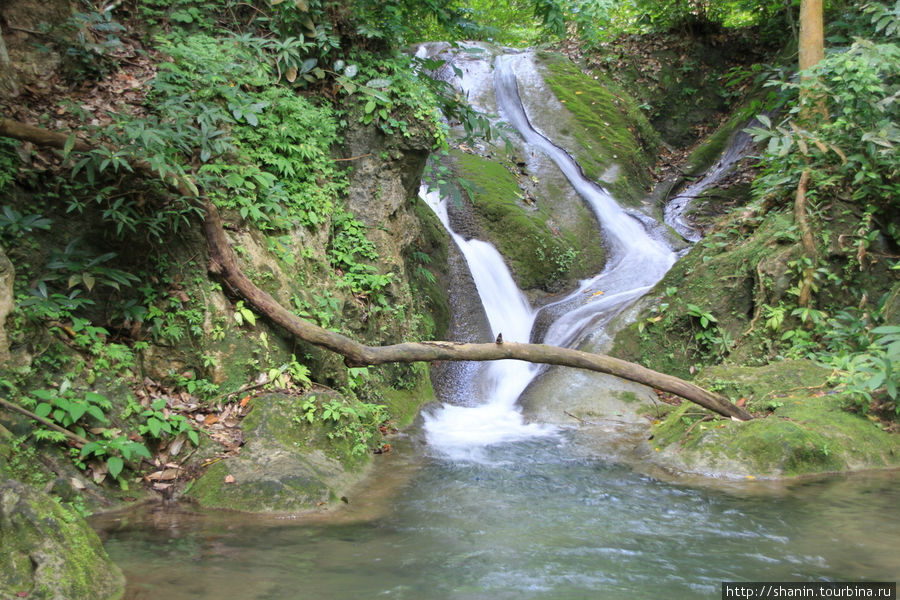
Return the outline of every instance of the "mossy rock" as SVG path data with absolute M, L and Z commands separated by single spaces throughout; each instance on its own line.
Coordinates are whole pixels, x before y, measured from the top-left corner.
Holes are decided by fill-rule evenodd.
M 124 592 L 124 578 L 118 567 L 111 562 L 97 535 L 81 517 L 67 510 L 49 496 L 19 481 L 9 479 L 0 484 L 0 587 L 0 599 L 7 600 L 22 597 L 33 599 L 74 600 L 87 600 L 120 598 Z
M 766 416 L 747 422 L 737 422 L 720 419 L 703 421 L 711 413 L 685 402 L 653 428 L 654 462 L 671 470 L 720 477 L 777 478 L 898 466 L 900 462 L 900 436 L 885 432 L 878 422 L 845 410 L 839 396 L 822 391 L 829 371 L 808 361 L 785 361 L 762 367 L 715 367 L 704 372 L 699 382 L 734 396 L 748 398 L 748 408 Z
M 693 365 L 716 363 L 721 357 L 721 349 L 703 343 L 696 337 L 705 330 L 699 318 L 692 313 L 691 305 L 717 318 L 710 331 L 731 340 L 741 339 L 755 314 L 759 271 L 771 282 L 772 289 L 767 301 L 776 304 L 780 296 L 786 293 L 790 281 L 787 265 L 800 249 L 786 236 L 792 225 L 790 216 L 783 213 L 773 213 L 750 236 L 744 236 L 739 221 L 729 221 L 693 248 L 656 285 L 642 304 L 645 308 L 637 320 L 617 333 L 611 353 L 615 356 L 642 364 L 650 368 L 682 377 L 689 377 Z M 766 356 L 758 347 L 763 332 L 754 337 L 742 339 L 741 344 L 729 347 L 729 357 L 734 363 Z
M 264 513 L 293 513 L 310 511 L 338 500 L 361 478 L 370 455 L 354 453 L 350 440 L 336 435 L 332 440 L 327 434 L 333 430 L 324 425 L 304 422 L 301 406 L 308 396 L 295 397 L 278 394 L 269 394 L 255 399 L 253 408 L 242 424 L 246 441 L 239 456 L 225 459 L 215 463 L 191 487 L 187 495 L 205 507 Z M 317 392 L 318 401 L 340 401 L 343 397 L 333 392 Z
M 659 137 L 630 96 L 605 76 L 587 76 L 577 65 L 557 54 L 543 53 L 539 56 L 545 80 L 570 116 L 561 120 L 571 122 L 561 133 L 573 142 L 565 144 L 582 168 L 587 177 L 606 186 L 619 201 L 634 205 L 643 200 L 650 185 L 649 168 L 654 161 Z M 550 122 L 561 122 L 560 114 L 551 115 L 538 113 L 533 117 L 536 124 L 543 129 Z
M 552 216 L 547 210 L 535 204 L 528 205 L 515 177 L 502 163 L 473 154 L 455 151 L 452 154 L 453 167 L 459 176 L 468 182 L 466 190 L 482 236 L 491 240 L 507 261 L 519 287 L 526 290 L 537 289 L 554 292 L 574 283 L 580 277 L 586 276 L 588 269 L 581 258 L 580 241 L 574 233 L 551 226 Z
M 796 360 L 784 360 L 758 367 L 719 365 L 704 368 L 697 376 L 695 382 L 701 386 L 724 395 L 735 401 L 741 398 L 747 400 L 749 410 L 765 410 L 769 401 L 774 401 L 775 396 L 788 394 L 798 390 L 823 390 L 832 370 L 805 359 Z

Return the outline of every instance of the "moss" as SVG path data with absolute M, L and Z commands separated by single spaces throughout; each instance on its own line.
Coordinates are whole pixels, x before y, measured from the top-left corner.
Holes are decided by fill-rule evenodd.
M 423 364 L 420 368 L 415 369 L 416 378 L 413 386 L 406 389 L 388 388 L 382 390 L 385 405 L 393 423 L 398 427 L 404 427 L 410 424 L 418 413 L 420 407 L 435 400 L 435 393 L 432 386 L 428 366 Z
M 469 183 L 466 189 L 479 223 L 486 231 L 486 237 L 492 240 L 501 254 L 505 257 L 520 288 L 525 289 L 541 288 L 550 291 L 556 291 L 576 278 L 571 271 L 579 257 L 578 241 L 572 232 L 553 232 L 549 225 L 550 214 L 541 208 L 526 205 L 516 179 L 502 164 L 476 155 L 454 151 L 452 156 L 457 174 Z
M 684 403 L 653 428 L 653 446 L 689 469 L 697 472 L 766 477 L 788 477 L 810 474 L 900 465 L 900 436 L 883 431 L 879 425 L 862 416 L 844 411 L 839 398 L 821 391 L 829 371 L 808 361 L 783 361 L 762 367 L 718 367 L 705 371 L 698 382 L 732 395 L 748 398 L 748 407 L 767 416 L 743 423 L 723 420 L 700 421 L 710 413 L 692 404 Z
M 658 136 L 629 96 L 605 77 L 593 79 L 584 74 L 575 64 L 557 55 L 542 53 L 541 58 L 546 68 L 545 81 L 572 115 L 576 126 L 571 129 L 578 146 L 570 149 L 589 179 L 603 182 L 618 200 L 634 204 L 643 199 L 650 184 L 648 167 L 652 164 L 658 141 Z M 605 174 L 616 165 L 623 170 L 615 180 L 604 180 Z
M 0 521 L 3 531 L 0 541 L 0 586 L 3 590 L 37 599 L 64 598 L 68 600 L 118 598 L 124 593 L 124 579 L 120 571 L 110 560 L 96 534 L 83 519 L 67 510 L 50 497 L 14 480 L 7 480 L 0 487 Z
M 749 410 L 765 410 L 776 394 L 786 394 L 799 389 L 818 390 L 823 389 L 832 370 L 818 365 L 810 360 L 784 360 L 760 367 L 721 365 L 704 368 L 695 380 L 697 384 L 736 400 L 743 398 L 747 401 Z

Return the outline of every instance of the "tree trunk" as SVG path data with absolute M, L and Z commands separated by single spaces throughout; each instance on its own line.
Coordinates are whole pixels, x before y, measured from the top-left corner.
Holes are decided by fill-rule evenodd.
M 794 219 L 800 232 L 802 246 L 810 264 L 803 266 L 802 281 L 798 302 L 798 307 L 808 307 L 811 301 L 812 287 L 817 257 L 817 252 L 813 234 L 808 221 L 806 206 L 806 194 L 811 171 L 807 168 L 802 173 L 797 188 L 794 205 Z
M 218 210 L 212 203 L 202 201 L 193 182 L 180 178 L 166 182 L 181 193 L 194 198 L 205 211 L 204 228 L 209 248 L 210 271 L 220 276 L 239 295 L 274 323 L 299 339 L 333 351 L 345 357 L 346 363 L 351 366 L 375 365 L 394 362 L 473 361 L 514 359 L 537 363 L 569 366 L 613 375 L 675 394 L 721 415 L 741 420 L 751 420 L 751 415 L 725 398 L 679 378 L 651 370 L 639 365 L 608 356 L 540 344 L 500 343 L 473 344 L 442 341 L 407 343 L 378 347 L 366 346 L 344 335 L 325 329 L 298 317 L 282 306 L 270 295 L 253 284 L 239 268 L 233 250 L 227 241 Z M 64 147 L 68 138 L 64 135 L 6 119 L 0 119 L 0 135 L 58 148 Z M 145 162 L 137 161 L 131 165 L 148 177 L 157 177 L 155 171 Z M 76 141 L 76 150 L 89 150 L 87 143 Z
M 815 65 L 824 58 L 824 31 L 823 0 L 802 0 L 800 9 L 799 60 L 799 70 L 804 71 Z

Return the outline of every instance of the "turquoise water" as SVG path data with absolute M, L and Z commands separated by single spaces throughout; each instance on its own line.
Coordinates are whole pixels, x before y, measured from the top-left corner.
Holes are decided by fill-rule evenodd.
M 484 462 L 455 462 L 418 456 L 416 448 L 408 448 L 409 457 L 392 457 L 410 477 L 387 484 L 395 489 L 378 501 L 387 511 L 374 517 L 354 516 L 354 502 L 335 522 L 260 519 L 232 513 L 196 513 L 178 506 L 104 519 L 98 526 L 107 530 L 106 547 L 130 581 L 127 598 L 208 599 L 374 598 L 439 599 L 718 598 L 721 581 L 896 580 L 899 573 L 900 491 L 895 475 L 885 473 L 805 481 L 786 487 L 757 482 L 714 489 L 675 485 L 637 474 L 623 466 L 572 458 L 564 438 L 505 444 L 488 450 Z

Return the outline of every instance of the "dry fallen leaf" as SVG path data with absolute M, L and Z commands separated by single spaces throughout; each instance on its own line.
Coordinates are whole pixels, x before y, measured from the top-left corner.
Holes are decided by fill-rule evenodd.
M 231 484 L 235 483 L 235 479 L 233 475 L 229 474 L 224 478 L 224 482 L 227 484 Z

